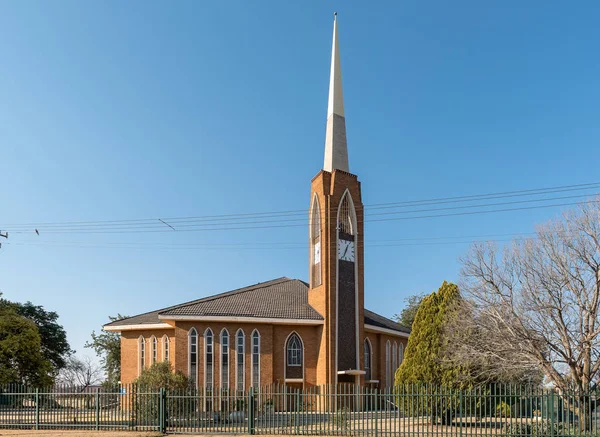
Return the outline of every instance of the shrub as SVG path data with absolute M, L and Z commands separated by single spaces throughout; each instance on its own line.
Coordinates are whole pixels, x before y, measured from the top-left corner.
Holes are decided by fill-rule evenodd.
M 511 417 L 511 407 L 507 403 L 503 401 L 496 405 L 496 416 L 498 417 L 502 417 L 506 418 Z

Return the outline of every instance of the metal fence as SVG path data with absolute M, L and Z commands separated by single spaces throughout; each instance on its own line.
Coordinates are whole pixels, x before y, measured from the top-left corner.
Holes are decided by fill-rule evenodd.
M 600 436 L 599 419 L 595 409 L 600 398 L 596 392 L 559 392 L 549 389 L 495 385 L 464 390 L 455 390 L 424 385 L 411 385 L 385 390 L 379 390 L 349 385 L 311 387 L 299 390 L 283 385 L 274 385 L 247 392 L 201 389 L 167 390 L 128 385 L 117 387 L 56 387 L 49 389 L 33 389 L 21 386 L 0 388 L 0 428 L 29 429 L 133 430 L 183 434 L 252 434 L 447 437 L 543 437 Z

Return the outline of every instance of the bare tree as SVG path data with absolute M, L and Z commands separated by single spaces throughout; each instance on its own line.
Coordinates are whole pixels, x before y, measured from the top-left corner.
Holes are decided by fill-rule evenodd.
M 67 360 L 66 366 L 60 372 L 58 376 L 57 381 L 62 384 L 79 387 L 82 391 L 89 386 L 97 384 L 103 381 L 104 377 L 104 373 L 102 367 L 91 358 L 86 356 L 80 359 L 74 356 L 70 356 Z
M 563 215 L 562 219 L 551 221 L 538 227 L 535 238 L 516 240 L 501 252 L 492 244 L 476 244 L 462 261 L 461 286 L 465 303 L 459 323 L 447 327 L 452 346 L 446 353 L 446 358 L 455 363 L 467 363 L 489 375 L 496 373 L 512 374 L 540 369 L 561 394 L 573 388 L 584 392 L 593 388 L 598 380 L 600 365 L 599 337 L 600 333 L 600 199 L 582 205 L 577 211 L 571 211 Z M 576 408 L 581 411 L 589 408 Z

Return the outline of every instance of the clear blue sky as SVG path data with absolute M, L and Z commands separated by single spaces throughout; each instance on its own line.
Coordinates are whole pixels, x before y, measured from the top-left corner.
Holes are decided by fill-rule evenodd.
M 362 181 L 365 204 L 434 198 L 593 182 L 598 181 L 600 76 L 598 2 L 467 2 L 261 1 L 203 2 L 62 2 L 4 1 L 0 6 L 0 229 L 23 229 L 23 223 L 139 219 L 308 209 L 311 179 L 322 167 L 333 11 L 338 11 L 351 171 Z M 0 288 L 7 299 L 34 302 L 59 313 L 73 347 L 81 353 L 91 330 L 97 329 L 116 313 L 132 315 L 281 276 L 308 279 L 307 230 L 305 226 L 221 231 L 147 233 L 51 234 L 40 225 L 41 234 L 12 232 L 0 250 Z M 400 310 L 404 296 L 436 289 L 443 280 L 458 280 L 459 258 L 469 244 L 418 240 L 410 245 L 384 245 L 391 240 L 531 232 L 535 224 L 560 214 L 558 208 L 488 214 L 366 223 L 366 305 L 388 317 Z

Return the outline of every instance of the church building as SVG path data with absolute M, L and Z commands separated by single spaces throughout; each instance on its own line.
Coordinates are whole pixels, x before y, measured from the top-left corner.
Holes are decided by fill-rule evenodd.
M 132 383 L 144 369 L 159 361 L 169 361 L 173 370 L 184 372 L 197 388 L 245 391 L 279 382 L 293 388 L 308 388 L 321 385 L 347 383 L 382 389 L 393 386 L 394 373 L 402 361 L 410 330 L 386 318 L 364 308 L 364 216 L 360 182 L 349 168 L 337 24 L 334 19 L 333 40 L 323 169 L 312 179 L 311 186 L 308 233 L 309 237 L 309 282 L 284 277 L 180 304 L 106 324 L 103 330 L 121 333 L 121 379 L 123 384 Z

